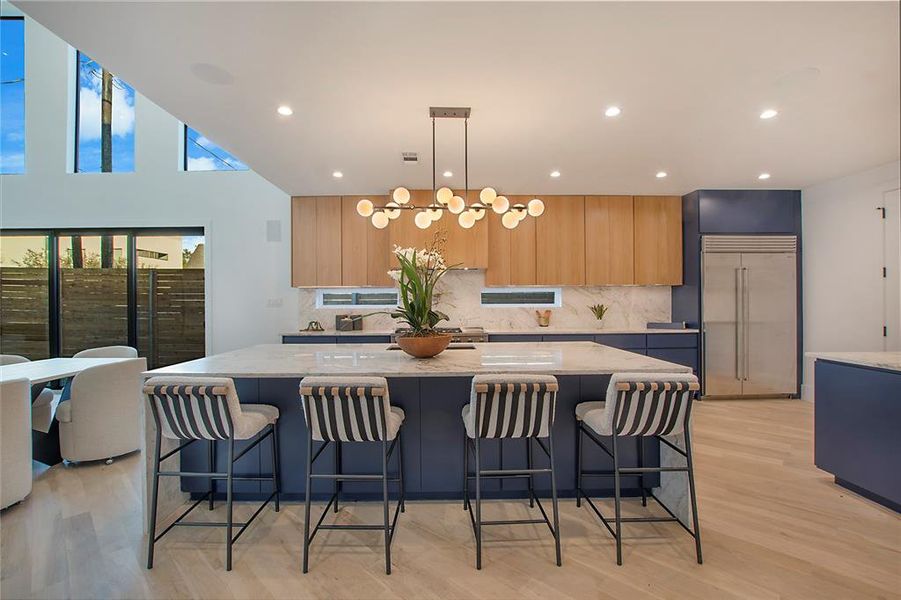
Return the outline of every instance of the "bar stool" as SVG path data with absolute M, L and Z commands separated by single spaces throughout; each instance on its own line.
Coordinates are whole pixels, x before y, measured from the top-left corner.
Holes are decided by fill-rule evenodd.
M 303 562 L 302 573 L 308 573 L 309 546 L 319 529 L 356 530 L 384 530 L 385 573 L 391 575 L 391 559 L 390 550 L 399 514 L 405 511 L 403 475 L 403 450 L 401 430 L 405 415 L 402 409 L 390 405 L 387 380 L 381 377 L 306 377 L 300 383 L 300 391 L 307 427 L 307 451 Z M 382 485 L 383 524 L 322 524 L 332 505 L 338 512 L 338 499 L 343 481 L 380 481 Z M 341 446 L 342 442 L 381 442 L 381 474 L 346 474 L 341 467 Z M 315 478 L 334 481 L 334 491 L 314 528 L 310 532 L 311 483 Z M 313 464 L 331 442 L 335 444 L 335 474 L 313 474 Z M 389 519 L 388 482 L 397 482 L 399 486 L 399 499 L 392 518 Z M 397 477 L 388 477 L 388 463 L 397 446 Z M 314 440 L 322 443 L 314 454 L 313 447 Z
M 577 440 L 577 507 L 583 497 L 616 541 L 617 565 L 622 565 L 622 545 L 621 532 L 622 522 L 677 522 L 695 539 L 697 562 L 702 564 L 702 558 L 691 448 L 690 420 L 692 404 L 699 390 L 698 378 L 689 374 L 639 374 L 621 373 L 612 375 L 607 391 L 605 402 L 587 402 L 578 404 L 575 409 L 578 425 Z M 654 493 L 646 488 L 644 480 L 645 473 L 687 472 L 693 526 L 690 530 Z M 670 516 L 621 518 L 621 475 L 639 475 L 642 505 L 646 507 L 649 494 Z M 608 477 L 614 477 L 615 530 L 582 488 L 583 477 Z M 644 467 L 643 441 L 644 437 L 654 437 L 686 458 L 686 467 L 665 466 Z M 595 443 L 613 459 L 613 471 L 583 470 L 582 461 L 583 436 Z M 635 468 L 620 467 L 619 447 L 624 437 L 636 438 L 638 442 L 639 467 Z M 684 435 L 684 450 L 666 437 Z M 600 437 L 611 437 L 611 448 L 604 444 Z
M 462 417 L 465 429 L 464 440 L 464 468 L 463 487 L 464 507 L 469 513 L 476 541 L 476 568 L 481 570 L 481 527 L 487 525 L 500 525 L 545 523 L 554 537 L 557 567 L 562 565 L 560 544 L 558 506 L 554 466 L 553 426 L 558 385 L 555 377 L 547 375 L 478 375 L 473 378 L 470 402 L 462 408 Z M 481 482 L 482 478 L 527 478 L 530 508 L 537 503 L 543 519 L 535 519 L 485 521 L 481 520 Z M 481 469 L 480 440 L 484 438 L 489 439 L 526 438 L 527 450 L 527 469 Z M 534 474 L 549 473 L 551 482 L 553 525 L 534 490 Z M 533 439 L 549 458 L 550 468 L 534 468 L 532 457 L 532 443 Z M 469 479 L 475 479 L 476 502 L 474 516 L 469 495 Z M 469 474 L 469 449 L 474 452 L 475 471 Z M 546 446 L 539 438 L 547 438 Z
M 275 511 L 279 511 L 280 480 L 278 455 L 279 451 L 277 424 L 280 412 L 276 406 L 260 404 L 240 404 L 233 381 L 228 378 L 155 377 L 146 381 L 143 390 L 149 402 L 156 426 L 150 521 L 147 558 L 147 569 L 153 568 L 154 544 L 175 526 L 226 527 L 226 571 L 232 569 L 232 545 L 274 497 Z M 207 478 L 209 483 L 208 491 L 157 536 L 156 527 L 159 478 L 164 476 Z M 233 485 L 234 481 L 272 481 L 273 491 L 245 523 L 233 523 Z M 208 440 L 209 472 L 160 471 L 160 463 L 199 440 Z M 268 436 L 272 441 L 272 476 L 234 476 L 233 464 Z M 226 498 L 227 514 L 225 522 L 182 521 L 188 514 L 205 500 L 209 499 L 209 511 L 214 509 L 215 480 L 226 479 Z M 215 445 L 217 441 L 227 441 L 228 456 L 226 473 L 215 472 Z M 183 441 L 178 447 L 161 456 L 161 437 Z M 252 440 L 251 443 L 235 456 L 235 440 Z M 241 527 L 236 535 L 232 536 L 234 526 Z

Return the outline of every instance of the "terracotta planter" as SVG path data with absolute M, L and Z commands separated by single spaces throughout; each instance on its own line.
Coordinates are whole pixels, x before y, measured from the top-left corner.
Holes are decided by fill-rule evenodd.
M 399 347 L 406 353 L 417 358 L 430 358 L 436 356 L 446 349 L 451 340 L 452 335 L 444 334 L 439 334 L 428 336 L 398 336 L 396 340 Z

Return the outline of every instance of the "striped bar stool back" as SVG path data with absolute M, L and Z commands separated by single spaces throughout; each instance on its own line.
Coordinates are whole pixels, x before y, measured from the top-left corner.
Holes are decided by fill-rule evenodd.
M 279 483 L 277 422 L 279 415 L 278 407 L 261 404 L 241 404 L 232 379 L 223 378 L 155 377 L 146 381 L 143 388 L 156 424 L 156 435 L 150 530 L 148 541 L 147 568 L 153 568 L 154 544 L 175 526 L 221 526 L 226 528 L 226 570 L 231 570 L 232 558 L 232 544 L 270 501 L 275 498 L 275 511 L 279 510 Z M 159 479 L 162 476 L 207 478 L 209 482 L 208 491 L 159 534 L 155 534 Z M 273 491 L 247 522 L 235 524 L 233 520 L 233 482 L 243 480 L 272 481 Z M 268 436 L 272 441 L 272 476 L 233 476 L 233 464 Z M 207 441 L 209 472 L 160 471 L 160 463 L 197 441 Z M 214 510 L 215 480 L 226 479 L 226 519 L 224 523 L 212 522 L 184 521 L 190 512 L 206 499 L 210 510 Z M 226 442 L 228 458 L 226 473 L 216 472 L 216 442 Z M 163 437 L 181 442 L 179 446 L 161 456 L 161 443 Z M 250 440 L 250 444 L 235 455 L 235 440 Z M 241 528 L 233 537 L 232 532 L 235 525 Z
M 502 525 L 543 523 L 548 526 L 555 540 L 556 564 L 562 565 L 560 545 L 559 522 L 554 463 L 553 431 L 558 385 L 556 378 L 549 375 L 481 375 L 473 377 L 470 401 L 461 409 L 465 432 L 464 447 L 463 500 L 465 510 L 469 511 L 476 542 L 476 567 L 481 570 L 482 527 L 486 525 Z M 542 515 L 542 519 L 483 521 L 481 517 L 481 491 L 483 478 L 527 478 L 530 509 L 537 503 Z M 502 441 L 508 438 L 525 438 L 527 469 L 481 469 L 481 439 L 498 439 Z M 552 505 L 552 522 L 534 491 L 534 478 L 535 474 L 548 474 L 550 478 Z M 547 456 L 549 464 L 548 468 L 536 468 L 533 462 L 533 441 Z M 472 509 L 469 493 L 469 479 L 475 479 L 475 510 Z M 469 460 L 470 450 L 474 456 L 474 470 L 470 475 Z
M 578 404 L 575 411 L 578 424 L 577 473 L 577 507 L 584 498 L 616 540 L 618 565 L 622 564 L 621 526 L 623 522 L 651 522 L 672 521 L 681 523 L 695 539 L 698 564 L 702 562 L 692 459 L 690 423 L 692 406 L 699 390 L 698 378 L 691 374 L 637 374 L 621 373 L 613 375 L 607 389 L 606 401 L 600 402 L 587 402 Z M 672 510 L 661 502 L 645 485 L 646 473 L 683 472 L 687 475 L 693 525 L 690 529 L 676 517 Z M 623 475 L 638 475 L 642 504 L 646 507 L 648 495 L 661 505 L 670 517 L 621 518 L 621 479 Z M 583 488 L 583 477 L 614 477 L 615 530 Z M 647 467 L 644 463 L 644 438 L 655 438 L 686 458 L 685 467 L 673 466 Z M 613 470 L 584 470 L 582 463 L 582 451 L 583 437 L 596 444 L 613 459 Z M 621 454 L 622 438 L 633 438 L 638 448 L 638 467 L 624 466 Z M 610 437 L 610 446 L 600 439 Z
M 391 574 L 391 560 L 390 549 L 399 513 L 404 511 L 403 456 L 401 429 L 405 416 L 402 408 L 391 406 L 387 379 L 380 377 L 306 377 L 300 383 L 300 395 L 307 426 L 307 459 L 304 532 L 303 572 L 308 573 L 310 543 L 320 529 L 384 530 L 386 574 Z M 383 520 L 382 524 L 324 524 L 323 519 L 331 507 L 337 514 L 339 497 L 342 491 L 342 482 L 347 480 L 380 482 L 382 486 Z M 343 443 L 360 443 L 365 442 L 381 443 L 381 474 L 357 474 L 345 473 L 342 467 L 341 448 Z M 333 492 L 316 526 L 310 531 L 311 494 L 313 479 L 326 479 L 334 482 Z M 334 444 L 334 473 L 313 473 L 313 464 L 329 444 Z M 392 518 L 389 518 L 388 482 L 396 482 L 399 487 L 399 498 Z M 395 450 L 397 446 L 397 475 L 389 478 L 388 463 Z M 321 443 L 314 453 L 313 441 Z

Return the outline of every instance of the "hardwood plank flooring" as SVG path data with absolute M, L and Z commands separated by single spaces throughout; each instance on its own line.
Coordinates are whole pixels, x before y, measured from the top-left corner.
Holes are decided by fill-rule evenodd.
M 586 507 L 578 510 L 571 499 L 560 502 L 564 567 L 553 566 L 553 540 L 544 526 L 490 527 L 485 532 L 482 572 L 474 570 L 474 545 L 468 519 L 459 502 L 411 502 L 401 517 L 393 547 L 393 575 L 384 575 L 382 533 L 321 531 L 314 542 L 309 575 L 300 572 L 303 505 L 285 504 L 278 515 L 268 508 L 235 545 L 234 571 L 224 571 L 224 532 L 217 529 L 176 529 L 157 545 L 155 569 L 145 570 L 139 494 L 142 460 L 139 454 L 125 457 L 108 466 L 102 463 L 37 470 L 32 496 L 0 514 L 0 596 L 4 598 L 482 598 L 755 598 L 901 598 L 901 516 L 833 484 L 831 476 L 813 467 L 813 405 L 799 400 L 700 402 L 695 411 L 695 447 L 704 565 L 696 565 L 692 539 L 675 524 L 627 525 L 624 538 L 624 566 L 616 567 L 614 542 Z M 345 503 L 336 519 L 347 524 L 379 520 L 381 505 Z M 485 518 L 522 518 L 529 512 L 525 502 L 487 502 Z M 636 500 L 626 502 L 628 515 L 638 515 L 641 509 Z M 241 504 L 235 520 L 247 517 L 253 508 Z M 225 510 L 219 509 L 202 517 L 223 520 Z

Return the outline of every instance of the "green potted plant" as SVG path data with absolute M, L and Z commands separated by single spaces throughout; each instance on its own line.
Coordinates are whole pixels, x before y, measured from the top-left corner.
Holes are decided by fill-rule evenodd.
M 589 306 L 589 310 L 590 309 L 594 315 L 599 325 L 608 311 L 609 307 L 603 304 L 597 304 Z
M 406 328 L 398 333 L 396 337 L 397 344 L 406 353 L 417 358 L 429 358 L 435 356 L 445 350 L 452 336 L 435 331 L 435 327 L 439 322 L 449 319 L 446 314 L 433 308 L 435 286 L 450 268 L 446 265 L 440 250 L 440 239 L 436 238 L 430 246 L 425 249 L 405 248 L 395 247 L 394 252 L 399 264 L 399 269 L 390 274 L 398 280 L 400 303 L 396 310 L 389 312 L 390 316 L 405 324 Z

